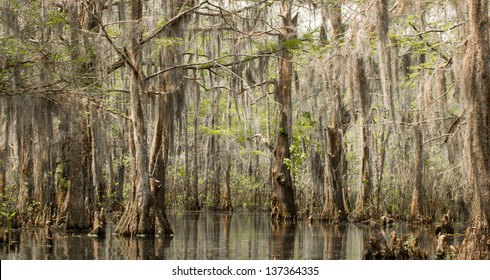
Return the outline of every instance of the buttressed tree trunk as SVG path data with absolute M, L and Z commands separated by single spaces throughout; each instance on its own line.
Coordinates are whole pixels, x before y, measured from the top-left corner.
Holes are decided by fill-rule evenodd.
M 462 259 L 490 259 L 490 238 L 489 234 L 490 218 L 490 70 L 489 66 L 490 58 L 488 12 L 488 0 L 471 0 L 470 5 L 470 35 L 465 53 L 462 85 L 462 92 L 465 99 L 467 108 L 466 117 L 467 121 L 466 128 L 466 141 L 465 145 L 466 167 L 468 178 L 468 182 L 474 189 L 474 196 L 470 221 L 465 233 L 465 238 L 458 257 Z
M 291 16 L 292 0 L 283 0 L 281 3 L 281 15 L 283 23 L 280 40 L 283 48 L 281 52 L 281 57 L 279 61 L 279 87 L 277 91 L 277 100 L 281 106 L 279 129 L 277 134 L 276 145 L 274 151 L 275 164 L 272 172 L 274 180 L 274 191 L 279 203 L 279 214 L 285 218 L 293 218 L 297 213 L 292 177 L 289 168 L 284 164 L 285 159 L 290 159 L 290 153 L 289 148 L 292 131 L 291 118 L 292 118 L 291 109 L 292 77 L 293 73 L 292 60 L 292 56 L 291 51 L 284 47 L 287 41 L 295 38 L 295 27 Z
M 130 30 L 131 36 L 131 61 L 127 61 L 131 69 L 131 81 L 130 102 L 132 126 L 133 156 L 134 179 L 131 196 L 121 219 L 116 227 L 115 232 L 122 235 L 151 235 L 156 233 L 155 220 L 161 228 L 159 234 L 169 234 L 173 233 L 168 223 L 160 210 L 154 195 L 150 190 L 148 165 L 149 167 L 149 162 L 147 138 L 147 129 L 145 121 L 145 89 L 146 79 L 142 69 L 142 47 L 140 43 L 142 36 L 142 0 L 133 0 L 130 2 L 131 18 Z

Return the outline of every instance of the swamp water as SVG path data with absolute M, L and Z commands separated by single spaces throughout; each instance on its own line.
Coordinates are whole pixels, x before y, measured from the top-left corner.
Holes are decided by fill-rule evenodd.
M 158 237 L 130 239 L 111 235 L 115 225 L 108 224 L 105 238 L 92 238 L 84 234 L 65 233 L 53 231 L 52 236 L 53 246 L 46 246 L 46 240 L 42 231 L 22 231 L 20 238 L 20 242 L 14 246 L 2 246 L 0 253 L 0 259 L 76 259 L 81 260 L 106 259 L 110 260 L 129 259 L 214 260 L 234 259 L 239 260 L 285 259 L 324 259 L 328 260 L 361 259 L 365 246 L 369 240 L 369 229 L 367 225 L 353 224 L 334 224 L 299 222 L 278 224 L 270 220 L 270 216 L 264 213 L 244 213 L 224 214 L 202 213 L 169 213 L 168 218 L 175 232 L 174 236 L 170 238 Z M 396 223 L 384 231 L 388 242 L 391 230 L 397 231 L 398 236 L 410 234 L 419 238 L 420 247 L 427 252 L 430 258 L 434 259 L 436 247 L 433 227 L 410 226 L 402 223 Z M 456 232 L 463 232 L 463 225 L 456 226 Z M 460 238 L 453 242 L 460 245 Z

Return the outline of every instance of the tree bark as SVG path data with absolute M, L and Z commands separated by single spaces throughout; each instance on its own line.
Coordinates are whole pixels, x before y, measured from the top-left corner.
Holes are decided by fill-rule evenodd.
M 72 97 L 71 105 L 68 109 L 78 113 L 72 117 L 72 121 L 67 128 L 69 135 L 66 140 L 65 152 L 66 156 L 64 160 L 66 178 L 68 182 L 68 187 L 61 213 L 66 216 L 66 224 L 65 229 L 68 231 L 84 231 L 91 228 L 91 220 L 92 214 L 90 210 L 91 202 L 89 191 L 91 186 L 90 177 L 90 143 L 87 120 L 84 118 L 83 113 L 86 109 L 86 102 L 79 102 L 76 97 Z
M 376 0 L 376 29 L 378 38 L 377 49 L 379 62 L 381 86 L 385 108 L 387 109 L 390 120 L 395 124 L 395 110 L 394 108 L 393 93 L 392 66 L 391 59 L 392 61 L 388 39 L 389 23 L 389 13 L 388 0 Z
M 369 203 L 372 190 L 371 168 L 370 151 L 370 140 L 371 136 L 370 125 L 371 121 L 369 116 L 371 106 L 371 102 L 369 94 L 369 85 L 366 76 L 362 57 L 356 56 L 352 61 L 352 76 L 353 81 L 352 90 L 352 95 L 356 94 L 358 97 L 360 109 L 361 139 L 361 165 L 360 169 L 359 192 L 357 202 L 356 211 L 362 216 L 366 215 L 367 205 Z
M 410 213 L 410 220 L 414 222 L 419 221 L 423 214 L 422 210 L 423 194 L 422 178 L 423 166 L 423 157 L 422 134 L 420 124 L 416 124 L 413 129 L 415 142 L 414 144 L 415 166 L 414 186 L 411 204 Z
M 280 39 L 283 49 L 280 54 L 281 58 L 279 61 L 279 86 L 276 97 L 281 107 L 280 119 L 275 148 L 274 153 L 275 164 L 272 173 L 275 180 L 274 185 L 274 193 L 278 200 L 280 208 L 279 212 L 283 218 L 294 218 L 297 213 L 297 208 L 295 202 L 294 188 L 290 169 L 285 165 L 284 161 L 291 158 L 289 148 L 292 135 L 291 92 L 292 94 L 292 78 L 293 72 L 291 51 L 286 48 L 284 43 L 288 40 L 296 38 L 295 27 L 291 16 L 292 0 L 283 0 L 281 3 L 281 13 L 283 25 Z
M 161 206 L 163 202 L 158 202 L 154 194 L 150 191 L 148 146 L 147 141 L 147 132 L 145 116 L 146 101 L 145 94 L 145 76 L 142 70 L 142 48 L 140 42 L 142 35 L 142 0 L 133 0 L 130 2 L 131 20 L 130 30 L 131 44 L 131 62 L 133 66 L 131 69 L 131 87 L 130 98 L 132 139 L 134 148 L 133 153 L 133 161 L 132 166 L 134 170 L 134 180 L 130 200 L 122 216 L 115 229 L 116 233 L 122 235 L 152 235 L 156 233 L 163 234 L 172 234 L 173 232 L 169 226 L 168 222 L 163 215 Z M 160 232 L 156 232 L 155 221 L 159 227 Z
M 224 193 L 223 193 L 221 209 L 223 211 L 233 211 L 231 199 L 231 167 L 232 167 L 231 163 L 232 153 L 231 148 L 230 141 L 227 141 L 226 163 L 225 172 L 225 180 Z M 227 120 L 228 118 L 228 131 L 231 131 L 231 127 L 232 117 L 230 114 L 232 104 L 230 95 L 228 95 Z
M 336 56 L 333 63 L 325 67 L 325 74 L 327 82 L 328 91 L 330 91 L 331 101 L 328 125 L 324 130 L 324 150 L 325 156 L 324 179 L 324 193 L 325 199 L 322 212 L 320 218 L 322 220 L 340 222 L 346 220 L 349 209 L 347 193 L 346 187 L 342 185 L 347 169 L 347 163 L 345 155 L 343 138 L 346 131 L 346 126 L 350 121 L 350 116 L 346 109 L 342 97 L 343 93 L 343 73 L 340 68 L 342 56 Z M 333 9 L 328 9 L 327 4 L 324 4 L 325 16 L 321 18 L 325 21 L 329 21 L 333 28 L 332 32 L 330 36 L 337 43 L 341 41 L 344 35 L 341 10 L 340 6 L 334 5 Z M 326 41 L 326 34 L 324 34 L 322 39 Z M 324 21 L 323 25 L 327 25 Z
M 200 104 L 200 90 L 198 85 L 196 83 L 194 92 L 195 96 L 195 100 L 194 109 L 195 112 L 193 122 L 193 144 L 192 153 L 193 159 L 191 180 L 192 188 L 192 192 L 189 196 L 188 206 L 187 210 L 198 210 L 200 209 L 198 193 L 199 183 L 199 155 L 198 151 L 199 137 L 198 133 L 199 125 L 199 121 L 198 123 L 199 118 Z
M 469 2 L 470 8 L 470 33 L 464 59 L 464 65 L 462 81 L 462 91 L 467 108 L 467 117 L 465 146 L 466 166 L 469 185 L 474 188 L 474 196 L 472 204 L 470 221 L 465 233 L 465 238 L 458 256 L 461 259 L 490 259 L 490 237 L 489 233 L 490 219 L 490 70 L 488 66 L 490 62 L 488 11 L 488 0 L 473 0 Z
M 7 184 L 7 178 L 6 174 L 8 162 L 8 158 L 10 153 L 10 150 L 7 144 L 9 143 L 9 134 L 11 118 L 9 118 L 9 107 L 11 107 L 11 103 L 9 99 L 4 97 L 0 97 L 0 195 L 4 196 Z
M 346 173 L 347 167 L 343 143 L 343 135 L 345 131 L 345 125 L 347 122 L 348 114 L 341 105 L 342 103 L 340 93 L 334 95 L 334 103 L 330 113 L 330 121 L 329 125 L 325 130 L 325 165 L 324 186 L 325 198 L 324 207 L 320 219 L 328 221 L 346 221 L 347 215 L 346 194 L 342 185 L 342 179 Z
M 418 89 L 419 93 L 418 103 L 416 115 L 416 123 L 413 127 L 414 139 L 415 139 L 414 148 L 415 161 L 414 180 L 414 184 L 413 193 L 410 211 L 410 220 L 413 222 L 420 222 L 423 217 L 423 184 L 422 180 L 423 172 L 423 146 L 422 142 L 421 119 L 421 109 L 420 103 L 422 102 L 420 96 L 422 96 L 424 90 L 423 81 Z

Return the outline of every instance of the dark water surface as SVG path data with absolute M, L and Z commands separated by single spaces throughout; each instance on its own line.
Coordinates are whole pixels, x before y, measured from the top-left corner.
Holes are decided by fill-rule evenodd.
M 84 234 L 70 234 L 53 231 L 52 237 L 54 245 L 48 247 L 42 231 L 22 231 L 20 243 L 13 247 L 3 246 L 0 255 L 0 259 L 108 259 L 112 260 L 129 259 L 215 260 L 230 259 L 244 260 L 269 259 L 330 259 L 360 259 L 369 238 L 368 226 L 356 224 L 345 224 L 341 225 L 317 223 L 310 224 L 306 222 L 284 223 L 279 224 L 272 222 L 267 214 L 244 213 L 224 214 L 196 213 L 173 213 L 168 216 L 175 232 L 173 238 L 162 238 L 158 237 L 130 239 L 111 235 L 114 225 L 109 224 L 107 229 L 108 233 L 105 238 L 91 238 Z M 433 227 L 413 227 L 406 224 L 395 224 L 390 228 L 386 228 L 385 233 L 388 243 L 390 231 L 395 230 L 399 236 L 406 234 L 418 236 L 421 247 L 429 254 L 430 258 L 434 258 L 436 245 Z M 462 227 L 458 226 L 455 231 L 462 232 Z M 460 243 L 461 239 L 454 242 Z

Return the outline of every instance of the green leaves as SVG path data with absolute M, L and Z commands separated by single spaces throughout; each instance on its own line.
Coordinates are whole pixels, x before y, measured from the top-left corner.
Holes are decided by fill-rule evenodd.
M 16 211 L 10 212 L 12 213 L 7 213 L 0 211 L 0 214 L 7 218 L 8 220 L 12 220 L 16 215 L 17 214 Z
M 209 136 L 231 136 L 231 131 L 227 129 L 215 128 L 210 128 L 206 126 L 201 126 L 203 125 L 199 126 L 199 132 L 205 134 Z
M 54 10 L 50 10 L 47 15 L 47 21 L 48 25 L 52 25 L 53 26 L 63 24 L 67 24 L 68 22 L 68 14 L 65 12 L 58 11 Z
M 251 42 L 257 49 L 258 53 L 264 53 L 273 52 L 279 49 L 279 46 L 277 42 L 273 41 L 267 41 L 263 42 L 255 40 Z
M 157 23 L 156 27 L 159 28 L 163 27 L 166 23 L 167 23 L 165 19 L 161 18 L 163 19 L 160 19 Z
M 283 47 L 286 49 L 291 50 L 296 50 L 301 48 L 302 42 L 300 39 L 294 38 L 293 39 L 289 39 L 284 41 L 283 43 Z

